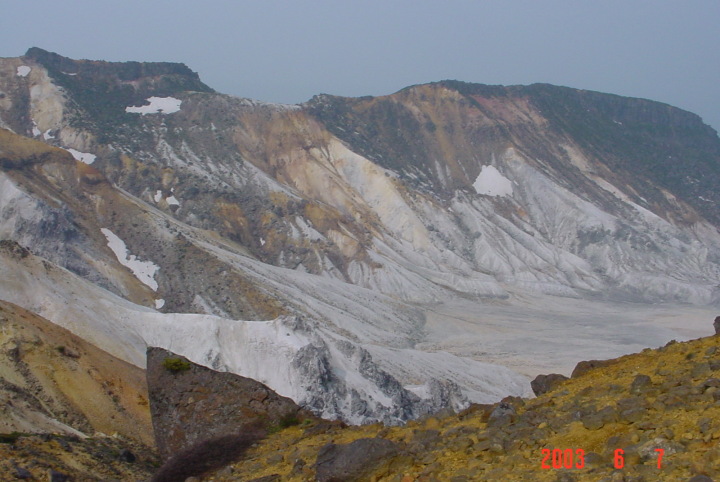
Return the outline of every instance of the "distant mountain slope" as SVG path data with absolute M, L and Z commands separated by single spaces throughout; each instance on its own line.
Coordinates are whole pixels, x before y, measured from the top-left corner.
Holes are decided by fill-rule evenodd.
M 149 345 L 175 350 L 199 363 L 256 378 L 281 393 L 329 418 L 341 417 L 357 423 L 373 420 L 395 423 L 449 406 L 460 408 L 472 400 L 493 400 L 508 390 L 519 394 L 528 391 L 527 381 L 507 369 L 445 354 L 414 350 L 409 342 L 420 330 L 415 309 L 376 292 L 299 272 L 265 265 L 237 245 L 208 232 L 175 222 L 171 217 L 112 187 L 96 169 L 73 159 L 64 151 L 0 130 L 6 169 L 0 176 L 5 201 L 0 212 L 0 232 L 11 232 L 19 240 L 49 257 L 15 255 L 14 249 L 0 250 L 3 298 L 49 319 L 126 362 L 144 367 L 145 348 Z M 267 321 L 236 321 L 228 315 L 158 313 L 152 308 L 166 304 L 208 309 L 232 295 L 241 318 L 258 311 Z M 93 283 L 57 265 L 69 261 Z M 139 261 L 137 252 L 159 264 Z M 56 242 L 58 233 L 63 233 L 64 244 Z
M 694 115 L 659 103 L 553 86 L 495 87 L 448 81 L 411 87 L 384 97 L 351 99 L 320 95 L 298 106 L 268 104 L 216 93 L 182 64 L 79 61 L 34 48 L 21 58 L 0 59 L 0 234 L 32 249 L 34 266 L 50 263 L 48 273 L 9 260 L 1 296 L 72 330 L 122 359 L 142 366 L 145 343 L 171 349 L 200 363 L 253 377 L 321 413 L 354 421 L 402 420 L 444 405 L 462 406 L 468 401 L 486 401 L 529 391 L 528 380 L 482 361 L 501 359 L 520 346 L 504 339 L 504 320 L 491 324 L 491 307 L 508 306 L 539 336 L 548 321 L 539 306 L 568 307 L 557 320 L 576 319 L 569 297 L 602 309 L 615 302 L 628 314 L 650 302 L 717 306 L 720 293 L 720 242 L 717 194 L 720 139 Z M 593 344 L 622 353 L 626 338 L 579 329 L 586 320 L 561 330 L 569 348 Z M 256 326 L 235 320 L 267 320 L 257 354 L 269 363 L 255 365 L 226 340 L 245 343 L 236 326 Z M 451 314 L 458 301 L 474 303 L 469 312 L 440 321 L 427 310 L 443 304 Z M 103 308 L 92 305 L 62 282 L 94 293 Z M 184 327 L 159 331 L 151 320 Z M 78 310 L 57 309 L 63 298 Z M 32 286 L 55 302 L 44 304 Z
M 596 174 L 613 183 L 639 204 L 649 204 L 653 210 L 670 208 L 659 189 L 669 190 L 716 223 L 718 198 L 712 182 L 720 173 L 720 137 L 696 115 L 661 103 L 544 84 L 506 87 L 471 84 L 455 81 L 445 81 L 432 84 L 413 86 L 386 97 L 352 99 L 319 95 L 308 103 L 311 112 L 323 121 L 331 132 L 373 161 L 407 176 L 418 175 L 429 184 L 429 192 L 442 193 L 448 189 L 469 188 L 479 172 L 478 161 L 488 160 L 511 144 L 534 164 L 556 176 L 556 180 L 580 193 L 594 186 L 587 184 L 588 166 L 574 166 L 568 148 L 575 147 L 589 159 Z M 589 194 L 598 197 L 596 185 Z M 446 172 L 437 170 L 447 165 Z

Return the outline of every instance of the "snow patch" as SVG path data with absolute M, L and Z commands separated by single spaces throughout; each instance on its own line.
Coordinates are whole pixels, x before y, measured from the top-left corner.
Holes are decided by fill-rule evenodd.
M 165 305 L 165 300 L 163 299 L 159 299 L 155 300 L 155 308 L 159 310 L 160 309 Z
M 55 139 L 55 136 L 50 133 L 52 131 L 49 129 L 43 133 L 43 137 L 46 141 L 48 140 Z
M 513 194 L 512 182 L 501 174 L 493 165 L 482 166 L 481 171 L 473 185 L 477 193 L 490 196 L 509 196 Z
M 25 77 L 30 73 L 31 69 L 29 66 L 22 65 L 24 66 L 21 66 L 17 67 L 17 76 L 21 77 Z
M 161 190 L 157 190 L 153 198 L 155 202 L 155 203 L 159 203 L 162 198 L 162 192 Z
M 37 137 L 41 135 L 42 133 L 40 129 L 38 128 L 37 124 L 34 120 L 32 121 L 33 125 L 32 131 L 33 137 Z
M 162 114 L 171 114 L 179 111 L 182 101 L 179 99 L 171 97 L 154 97 L 154 96 L 147 99 L 150 105 L 138 106 L 129 106 L 124 110 L 128 113 L 135 113 L 143 115 L 159 113 Z
M 167 201 L 168 205 L 173 205 L 180 206 L 180 203 L 174 195 L 172 195 L 167 198 L 166 199 L 166 203 Z
M 158 288 L 158 284 L 154 277 L 159 267 L 150 261 L 139 261 L 135 255 L 129 254 L 125 242 L 107 228 L 101 228 L 101 232 L 105 235 L 109 246 L 116 256 L 119 262 L 131 270 L 137 279 L 149 287 L 155 292 Z
M 86 164 L 92 164 L 96 159 L 96 155 L 88 153 L 84 153 L 71 148 L 67 148 L 66 150 L 71 153 L 76 160 L 82 162 Z

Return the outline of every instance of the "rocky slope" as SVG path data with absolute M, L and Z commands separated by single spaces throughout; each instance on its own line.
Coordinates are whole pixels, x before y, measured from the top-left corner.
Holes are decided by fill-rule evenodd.
M 83 438 L 70 435 L 0 434 L 0 475 L 19 478 L 67 475 L 84 480 L 133 479 L 182 480 L 191 475 L 205 481 L 253 480 L 257 481 L 356 480 L 399 481 L 469 480 L 608 481 L 690 480 L 697 482 L 712 480 L 720 471 L 720 377 L 720 336 L 714 336 L 681 343 L 673 341 L 664 347 L 614 359 L 579 363 L 570 379 L 556 382 L 535 399 L 508 397 L 494 405 L 473 405 L 461 413 L 440 413 L 393 428 L 379 424 L 352 427 L 298 413 L 299 408 L 256 382 L 201 367 L 163 350 L 151 349 L 150 357 L 156 383 L 151 383 L 151 398 L 160 398 L 173 413 L 155 413 L 166 422 L 174 418 L 175 428 L 159 435 L 167 440 L 183 430 L 198 437 L 183 450 L 172 449 L 178 455 L 161 468 L 153 455 L 134 443 L 107 437 Z M 276 402 L 285 403 L 298 418 L 256 418 Z M 227 382 L 240 388 L 237 400 L 224 386 Z M 184 378 L 179 384 L 161 383 L 171 376 Z M 207 404 L 202 411 L 192 408 L 194 403 Z
M 379 367 L 365 347 L 353 345 L 348 338 L 382 341 L 396 348 L 407 348 L 418 324 L 415 310 L 379 293 L 344 286 L 295 271 L 279 270 L 260 263 L 238 244 L 176 221 L 113 186 L 94 167 L 75 161 L 67 153 L 4 131 L 3 153 L 5 170 L 4 232 L 46 256 L 44 261 L 30 255 L 25 261 L 6 256 L 4 297 L 48 317 L 124 360 L 143 367 L 145 346 L 149 344 L 180 350 L 195 360 L 219 368 L 235 370 L 273 385 L 278 391 L 329 417 L 342 416 L 357 422 L 370 419 L 401 420 L 450 405 L 460 407 L 467 400 L 453 381 L 461 376 L 467 391 L 486 400 L 500 396 L 506 389 L 523 392 L 523 380 L 508 370 L 450 356 L 404 350 L 409 361 L 420 366 L 389 374 L 386 367 Z M 247 323 L 248 329 L 238 332 L 224 309 L 223 316 L 159 316 L 140 306 L 124 303 L 102 287 L 140 305 L 176 304 L 212 312 L 218 298 L 239 317 L 273 318 L 283 313 L 311 316 L 307 321 L 287 316 L 272 323 Z M 132 252 L 146 253 L 148 249 L 157 253 L 156 263 L 133 263 L 141 255 L 129 254 L 123 240 L 133 239 Z M 228 332 L 251 350 L 225 352 Z M 420 397 L 402 386 L 395 378 L 399 375 L 414 386 L 425 387 Z M 63 269 L 49 269 L 59 262 L 96 284 L 85 283 Z M 169 287 L 156 287 L 150 280 L 160 279 L 170 277 Z M 338 374 L 349 370 L 358 374 L 349 381 Z M 404 354 L 401 350 L 381 352 L 387 358 Z M 186 334 L 216 326 L 201 337 Z M 289 338 L 275 338 L 282 329 L 295 334 Z M 68 306 L 78 293 L 93 293 L 93 298 L 81 297 Z M 58 243 L 55 235 L 61 231 L 65 243 Z M 475 366 L 468 377 L 460 371 Z M 318 320 L 331 325 L 323 330 Z M 156 273 L 142 276 L 149 268 Z M 174 329 L 157 328 L 170 324 Z
M 160 465 L 157 456 L 145 446 L 126 439 L 98 436 L 83 438 L 72 435 L 62 435 L 49 433 L 35 434 L 0 434 L 0 477 L 4 480 L 38 480 L 61 481 L 74 480 L 91 481 L 128 480 L 148 480 Z
M 720 337 L 715 336 L 682 343 L 677 343 L 604 362 L 600 367 L 586 370 L 534 399 L 508 398 L 492 406 L 475 405 L 460 414 L 434 416 L 393 428 L 376 425 L 361 427 L 291 427 L 270 436 L 248 452 L 246 459 L 202 479 L 218 481 L 241 480 L 348 480 L 407 481 L 524 480 L 549 481 L 682 480 L 707 481 L 720 474 Z
M 70 476 L 77 480 L 136 480 L 149 478 L 159 465 L 155 450 L 144 370 L 112 356 L 55 324 L 11 303 L 0 300 L 0 479 L 66 480 L 62 476 Z M 0 249 L 13 251 L 17 257 L 30 256 L 26 251 L 3 240 Z
M 587 346 L 612 355 L 686 334 L 684 321 L 656 327 L 650 337 L 645 326 L 671 316 L 645 316 L 648 303 L 689 303 L 701 308 L 717 304 L 720 281 L 720 238 L 716 216 L 720 138 L 695 115 L 655 102 L 549 86 L 495 87 L 446 82 L 411 87 L 385 97 L 350 99 L 321 95 L 300 106 L 266 104 L 215 93 L 183 64 L 113 63 L 71 59 L 32 48 L 22 58 L 0 59 L 0 236 L 32 249 L 25 261 L 2 255 L 2 298 L 49 319 L 125 361 L 143 367 L 147 345 L 169 349 L 199 363 L 253 378 L 320 414 L 357 423 L 381 420 L 392 424 L 438 410 L 529 393 L 529 380 L 503 367 L 487 364 L 541 345 L 586 351 Z M 594 314 L 617 310 L 619 331 L 596 332 Z M 538 369 L 532 356 L 512 367 L 526 373 Z M 523 342 L 513 333 L 512 323 L 525 325 Z

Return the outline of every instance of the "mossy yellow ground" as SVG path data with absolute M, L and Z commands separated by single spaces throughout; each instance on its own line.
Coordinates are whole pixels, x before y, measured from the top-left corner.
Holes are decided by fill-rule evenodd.
M 288 428 L 270 436 L 249 452 L 244 460 L 212 476 L 207 480 L 250 480 L 275 474 L 282 480 L 293 481 L 315 480 L 314 463 L 321 448 L 327 444 L 345 445 L 362 438 L 382 438 L 395 442 L 400 449 L 398 454 L 370 468 L 362 480 L 388 481 L 505 480 L 556 481 L 560 476 L 572 480 L 602 480 L 607 477 L 640 477 L 644 480 L 687 480 L 695 474 L 720 474 L 720 385 L 720 350 L 720 337 L 713 336 L 683 343 L 671 343 L 664 347 L 622 357 L 610 364 L 564 382 L 550 392 L 530 400 L 508 399 L 515 411 L 513 421 L 497 426 L 487 420 L 493 407 L 480 407 L 461 414 L 433 417 L 396 427 L 385 427 L 379 424 L 357 427 L 323 426 L 312 423 Z M 553 467 L 552 452 L 559 448 L 565 457 L 572 455 L 572 459 L 558 458 L 562 462 L 573 463 L 570 469 Z M 612 418 L 594 425 L 587 421 L 606 407 Z M 649 376 L 649 384 L 635 382 L 642 375 Z M 659 465 L 656 447 L 664 452 Z M 417 441 L 424 438 L 431 441 L 422 447 Z

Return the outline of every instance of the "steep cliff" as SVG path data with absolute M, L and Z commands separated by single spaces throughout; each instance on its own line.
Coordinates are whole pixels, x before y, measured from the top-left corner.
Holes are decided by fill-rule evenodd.
M 314 419 L 311 413 L 303 410 L 289 398 L 281 397 L 264 385 L 254 380 L 228 373 L 219 373 L 193 363 L 186 359 L 166 350 L 150 347 L 148 351 L 147 379 L 155 438 L 161 457 L 166 458 L 205 440 L 238 433 L 249 426 L 256 425 L 266 429 L 297 422 L 301 419 Z

